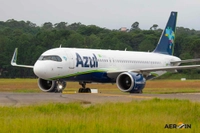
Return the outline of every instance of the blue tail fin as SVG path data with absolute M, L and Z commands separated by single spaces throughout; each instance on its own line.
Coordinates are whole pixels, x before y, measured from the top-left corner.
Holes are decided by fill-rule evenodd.
M 158 53 L 164 54 L 173 55 L 174 49 L 174 44 L 175 46 L 174 42 L 175 38 L 176 24 L 177 16 L 177 12 L 171 12 L 171 14 L 168 21 L 166 26 L 162 33 L 162 34 L 158 43 L 157 46 L 153 52 Z

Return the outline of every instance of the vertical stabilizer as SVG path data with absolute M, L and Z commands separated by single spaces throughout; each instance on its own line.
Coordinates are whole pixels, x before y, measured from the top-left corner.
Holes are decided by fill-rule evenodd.
M 174 44 L 175 37 L 176 25 L 177 16 L 177 12 L 171 12 L 171 14 L 168 21 L 166 26 L 162 33 L 162 34 L 158 43 L 157 46 L 153 52 L 158 53 L 164 54 L 173 55 L 174 49 L 175 42 Z

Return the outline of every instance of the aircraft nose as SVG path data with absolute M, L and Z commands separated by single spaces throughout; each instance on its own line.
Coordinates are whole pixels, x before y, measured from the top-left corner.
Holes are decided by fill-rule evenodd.
M 38 78 L 43 78 L 43 79 L 47 78 L 46 75 L 46 67 L 44 65 L 37 61 L 34 66 L 33 70 L 36 76 L 40 77 Z

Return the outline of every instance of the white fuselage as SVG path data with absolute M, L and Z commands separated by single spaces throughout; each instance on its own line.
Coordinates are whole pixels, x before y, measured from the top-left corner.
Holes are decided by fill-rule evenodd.
M 114 50 L 105 50 L 87 49 L 65 48 L 54 48 L 56 49 L 52 49 L 48 50 L 41 55 L 45 57 L 58 56 L 61 58 L 61 61 L 57 61 L 49 59 L 43 59 L 45 60 L 40 59 L 35 63 L 34 68 L 34 72 L 39 78 L 46 79 L 57 79 L 80 75 L 95 72 L 102 72 L 126 70 L 126 71 L 137 70 L 144 68 L 152 68 L 170 66 L 170 62 L 175 61 L 181 61 L 178 57 L 167 55 L 157 53 L 145 52 L 120 51 Z M 178 65 L 180 64 L 176 64 L 174 65 Z

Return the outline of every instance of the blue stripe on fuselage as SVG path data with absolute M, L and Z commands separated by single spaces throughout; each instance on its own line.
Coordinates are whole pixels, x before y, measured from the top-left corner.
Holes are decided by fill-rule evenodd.
M 108 77 L 106 72 L 92 72 L 94 73 L 83 74 L 75 76 L 65 78 L 66 81 L 79 81 L 90 82 L 94 82 L 109 83 L 115 83 L 115 79 L 112 79 Z

